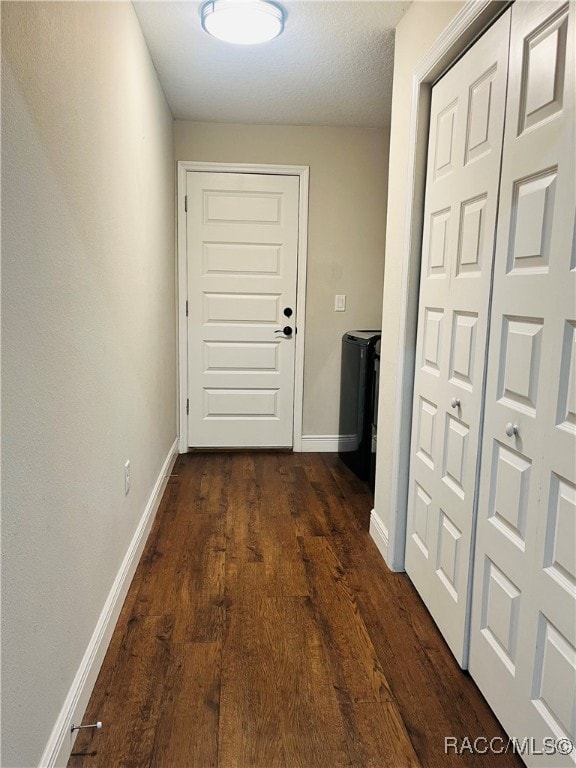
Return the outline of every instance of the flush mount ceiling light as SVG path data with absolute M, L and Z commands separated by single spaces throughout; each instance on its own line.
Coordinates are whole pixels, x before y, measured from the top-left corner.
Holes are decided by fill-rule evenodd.
M 201 19 L 204 30 L 214 37 L 224 41 L 239 44 L 255 44 L 269 41 L 281 34 L 283 30 L 286 16 L 285 10 L 278 4 L 269 0 L 209 0 L 201 6 Z

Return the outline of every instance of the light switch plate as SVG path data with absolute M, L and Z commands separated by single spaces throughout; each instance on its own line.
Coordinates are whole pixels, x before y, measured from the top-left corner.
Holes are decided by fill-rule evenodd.
M 340 311 L 342 312 L 346 310 L 346 295 L 335 295 L 335 303 L 334 307 L 335 311 Z

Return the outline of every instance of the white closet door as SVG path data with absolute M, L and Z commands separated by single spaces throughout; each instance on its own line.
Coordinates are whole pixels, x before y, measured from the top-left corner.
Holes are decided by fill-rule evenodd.
M 507 11 L 433 89 L 431 112 L 413 410 L 406 564 L 407 571 L 461 666 L 466 666 L 471 541 L 473 529 L 478 444 L 483 392 L 485 353 L 505 102 L 510 15 Z
M 542 751 L 543 737 L 575 739 L 576 634 L 576 258 L 575 247 L 574 4 L 517 2 L 513 5 L 509 81 L 495 265 L 475 566 L 470 666 L 471 673 L 507 731 L 515 738 L 534 737 L 537 751 Z M 523 755 L 528 765 L 564 767 L 574 764 L 576 752 L 569 756 Z

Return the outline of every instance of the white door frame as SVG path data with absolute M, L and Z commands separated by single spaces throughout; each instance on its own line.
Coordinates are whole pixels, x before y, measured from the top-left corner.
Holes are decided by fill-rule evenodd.
M 389 567 L 395 571 L 404 570 L 412 414 L 416 336 L 417 327 L 427 153 L 430 105 L 432 83 L 457 60 L 490 23 L 508 8 L 510 3 L 499 3 L 492 0 L 468 0 L 416 67 L 413 75 L 409 131 L 408 190 L 402 256 L 401 304 L 397 366 L 398 372 L 395 400 L 400 406 L 391 439 L 393 448 L 392 477 L 388 505 L 388 537 L 383 536 L 383 525 L 374 509 L 372 513 L 371 531 Z
M 188 452 L 188 431 L 186 407 L 188 392 L 187 335 L 188 330 L 186 312 L 187 290 L 187 242 L 185 205 L 186 185 L 186 175 L 189 171 L 221 173 L 233 173 L 299 176 L 298 250 L 296 314 L 295 355 L 294 404 L 293 423 L 293 450 L 299 453 L 302 449 L 302 437 L 305 323 L 307 260 L 309 166 L 243 164 L 237 163 L 217 163 L 193 161 L 178 161 L 177 184 L 177 285 L 178 307 L 178 371 L 179 393 L 178 397 L 179 453 Z

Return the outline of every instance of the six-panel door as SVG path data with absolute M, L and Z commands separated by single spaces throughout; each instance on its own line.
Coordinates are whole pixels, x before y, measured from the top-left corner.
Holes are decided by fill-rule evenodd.
M 566 767 L 576 762 L 576 752 L 568 746 L 576 740 L 576 296 L 574 66 L 574 4 L 518 2 L 513 5 L 509 81 L 495 265 L 476 545 L 470 671 L 507 731 L 521 742 L 533 736 L 534 744 L 522 755 L 529 765 Z M 556 754 L 544 755 L 544 739 L 562 740 Z
M 459 662 L 465 667 L 468 635 L 470 558 L 472 540 L 480 422 L 483 398 L 484 369 L 507 76 L 507 59 L 510 15 L 508 11 L 433 88 L 432 97 L 413 410 L 406 561 L 406 569 Z

